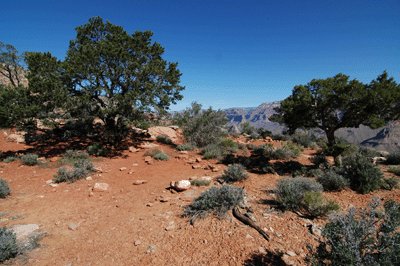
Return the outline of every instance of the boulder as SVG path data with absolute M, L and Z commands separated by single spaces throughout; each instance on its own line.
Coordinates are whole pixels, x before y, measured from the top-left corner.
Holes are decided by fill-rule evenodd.
M 95 183 L 94 187 L 93 188 L 93 192 L 104 192 L 108 190 L 108 186 L 110 186 L 106 183 Z
M 183 135 L 180 129 L 176 127 L 169 127 L 155 126 L 157 127 L 152 127 L 148 129 L 148 131 L 152 139 L 157 139 L 158 136 L 162 135 L 166 135 L 173 143 L 177 145 L 182 143 Z
M 188 180 L 182 180 L 178 181 L 172 181 L 169 185 L 177 191 L 183 191 L 188 190 L 191 186 L 191 182 Z

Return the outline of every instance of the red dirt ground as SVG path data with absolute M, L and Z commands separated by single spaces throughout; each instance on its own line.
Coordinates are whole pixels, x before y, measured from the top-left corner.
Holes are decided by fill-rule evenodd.
M 190 204 L 190 199 L 198 196 L 210 187 L 193 187 L 188 191 L 172 193 L 168 188 L 171 181 L 177 181 L 191 177 L 216 176 L 221 174 L 202 169 L 194 169 L 182 159 L 178 159 L 179 151 L 162 144 L 157 143 L 170 157 L 170 161 L 157 161 L 152 165 L 145 164 L 144 158 L 145 148 L 135 153 L 125 150 L 118 156 L 94 161 L 95 167 L 100 167 L 103 171 L 92 174 L 92 180 L 81 180 L 71 184 L 62 183 L 56 188 L 49 186 L 45 181 L 52 179 L 58 168 L 51 167 L 66 149 L 71 148 L 84 150 L 88 143 L 59 144 L 50 148 L 7 142 L 0 130 L 0 150 L 8 155 L 14 152 L 21 153 L 29 152 L 44 155 L 53 162 L 46 166 L 26 166 L 17 161 L 6 163 L 0 162 L 0 178 L 6 180 L 12 190 L 11 195 L 0 201 L 0 212 L 12 211 L 1 219 L 0 226 L 8 227 L 17 224 L 37 224 L 48 234 L 39 241 L 42 247 L 34 250 L 25 257 L 8 261 L 6 265 L 181 265 L 307 265 L 306 259 L 308 255 L 307 244 L 317 245 L 316 238 L 305 225 L 316 223 L 322 226 L 327 222 L 327 218 L 310 221 L 290 212 L 281 213 L 275 212 L 264 213 L 272 207 L 273 197 L 271 191 L 282 176 L 271 174 L 260 174 L 250 173 L 250 178 L 235 185 L 245 188 L 248 197 L 248 201 L 261 228 L 266 228 L 271 239 L 268 243 L 257 231 L 234 218 L 230 212 L 228 219 L 220 220 L 211 216 L 203 220 L 196 221 L 194 225 L 190 225 L 187 217 L 182 217 L 184 207 Z M 382 190 L 364 195 L 358 194 L 350 190 L 324 194 L 329 198 L 335 200 L 340 206 L 342 211 L 347 211 L 352 206 L 358 208 L 365 207 L 372 197 L 390 198 L 400 202 L 399 189 L 390 191 Z M 89 193 L 95 183 L 109 183 L 109 192 L 94 192 L 90 198 Z M 308 157 L 316 152 L 308 149 L 296 160 L 305 165 L 311 164 Z M 147 184 L 133 185 L 134 180 L 147 180 Z M 211 160 L 212 164 L 216 165 L 222 170 L 225 165 L 217 164 L 217 160 Z M 288 251 L 295 252 L 297 256 L 282 255 Z M 190 151 L 190 157 L 201 156 L 195 151 Z M 69 225 L 78 225 L 77 230 L 71 230 Z M 119 171 L 125 166 L 127 170 Z M 219 185 L 216 181 L 211 185 Z M 163 198 L 168 202 L 160 202 Z M 203 161 L 198 164 L 210 163 Z

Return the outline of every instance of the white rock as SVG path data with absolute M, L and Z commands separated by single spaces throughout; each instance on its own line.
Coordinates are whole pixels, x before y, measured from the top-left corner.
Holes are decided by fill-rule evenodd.
M 171 187 L 178 191 L 183 191 L 188 190 L 191 186 L 191 182 L 188 180 L 182 180 L 178 181 L 175 182 L 173 180 L 170 184 Z
M 27 224 L 25 225 L 15 225 L 10 227 L 10 228 L 16 235 L 17 240 L 21 240 L 25 238 L 25 237 L 29 237 L 31 235 L 36 231 L 39 230 L 39 225 L 35 224 Z

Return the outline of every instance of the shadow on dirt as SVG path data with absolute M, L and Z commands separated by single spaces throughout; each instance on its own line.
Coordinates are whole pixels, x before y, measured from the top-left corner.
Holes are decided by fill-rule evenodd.
M 247 259 L 243 265 L 248 266 L 266 266 L 264 265 L 284 266 L 288 265 L 282 259 L 280 254 L 276 254 L 269 251 L 268 250 L 266 254 L 255 253 L 251 254 L 249 259 Z

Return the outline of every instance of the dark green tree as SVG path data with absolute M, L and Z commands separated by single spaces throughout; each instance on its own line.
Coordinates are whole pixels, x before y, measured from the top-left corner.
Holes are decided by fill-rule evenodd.
M 255 127 L 251 126 L 251 123 L 248 121 L 246 121 L 242 123 L 241 122 L 240 126 L 242 129 L 242 134 L 246 134 L 250 135 L 251 134 L 255 131 Z
M 389 121 L 398 119 L 400 115 L 400 87 L 392 78 L 388 78 L 386 71 L 376 79 L 366 85 L 355 79 L 350 81 L 348 76 L 341 74 L 325 79 L 314 79 L 306 85 L 301 85 L 295 86 L 291 96 L 282 101 L 280 106 L 274 109 L 277 113 L 270 117 L 271 121 L 285 124 L 288 128 L 289 133 L 294 133 L 297 128 L 319 128 L 325 132 L 330 146 L 335 145 L 335 131 L 344 127 L 357 127 L 362 124 L 374 128 L 378 128 L 383 126 Z
M 22 85 L 24 78 L 25 70 L 22 65 L 24 58 L 24 54 L 20 54 L 15 48 L 14 46 L 0 42 L 0 77 L 5 80 L 4 85 L 9 85 L 13 87 L 18 87 L 16 86 Z
M 142 113 L 156 109 L 167 110 L 171 104 L 183 98 L 180 92 L 185 88 L 179 85 L 181 73 L 177 68 L 178 63 L 170 63 L 163 59 L 164 48 L 156 42 L 152 43 L 152 32 L 148 31 L 143 32 L 137 31 L 130 36 L 122 27 L 108 22 L 104 23 L 101 17 L 93 17 L 85 24 L 76 28 L 77 34 L 75 39 L 71 40 L 65 61 L 59 62 L 49 54 L 31 54 L 27 61 L 30 72 L 29 82 L 38 94 L 56 96 L 57 100 L 61 94 L 65 98 L 62 108 L 70 113 L 73 117 L 88 120 L 98 117 L 104 121 L 107 131 L 114 136 L 114 141 L 118 141 L 128 124 L 142 118 Z M 43 65 L 43 68 L 36 68 L 40 63 L 41 58 L 45 58 L 51 65 Z M 52 87 L 56 93 L 51 95 Z

